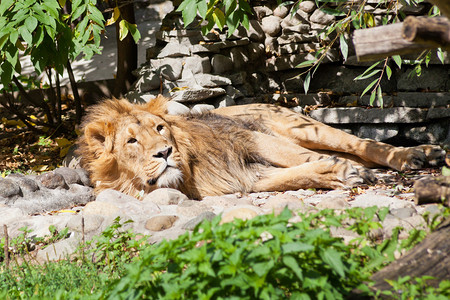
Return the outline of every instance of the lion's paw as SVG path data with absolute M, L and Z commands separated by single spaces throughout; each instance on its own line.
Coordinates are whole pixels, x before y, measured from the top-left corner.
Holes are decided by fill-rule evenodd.
M 346 160 L 333 157 L 325 159 L 333 164 L 333 170 L 337 175 L 337 179 L 340 183 L 341 187 L 346 188 L 350 188 L 364 184 L 373 184 L 377 181 L 376 177 L 372 171 L 363 167 L 356 167 Z
M 432 145 L 420 145 L 422 146 L 411 147 L 402 149 L 401 151 L 397 153 L 397 163 L 392 168 L 403 171 L 410 170 L 421 169 L 428 166 L 437 166 L 441 165 L 444 161 L 446 152 L 442 148 L 438 146 Z

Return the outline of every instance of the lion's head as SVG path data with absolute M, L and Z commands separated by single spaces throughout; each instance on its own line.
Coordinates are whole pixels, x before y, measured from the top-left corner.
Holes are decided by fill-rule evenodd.
M 159 187 L 170 187 L 177 188 L 182 180 L 183 174 L 180 159 L 180 155 L 170 127 L 163 118 L 166 112 L 167 99 L 159 97 L 145 105 L 134 105 L 125 100 L 107 100 L 89 109 L 87 116 L 83 123 L 83 135 L 79 141 L 82 164 L 91 174 L 91 179 L 98 191 L 108 188 L 112 188 L 134 196 L 141 191 L 147 193 Z

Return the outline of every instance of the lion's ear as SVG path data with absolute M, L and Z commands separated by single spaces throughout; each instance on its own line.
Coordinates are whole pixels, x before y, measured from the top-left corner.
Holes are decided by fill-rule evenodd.
M 97 157 L 105 153 L 110 153 L 113 149 L 114 131 L 114 127 L 112 123 L 108 121 L 99 121 L 93 122 L 87 124 L 84 130 L 84 133 L 86 142 L 91 149 L 95 153 Z
M 147 104 L 144 104 L 144 110 L 145 110 L 155 115 L 159 116 L 163 116 L 167 114 L 167 104 L 169 100 L 169 99 L 161 95 L 159 95 L 154 99 L 150 100 Z

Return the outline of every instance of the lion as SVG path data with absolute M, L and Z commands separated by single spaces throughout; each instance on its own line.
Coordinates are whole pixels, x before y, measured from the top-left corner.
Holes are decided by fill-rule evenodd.
M 168 115 L 167 110 L 169 99 L 160 96 L 146 104 L 133 104 L 126 100 L 110 99 L 89 108 L 82 124 L 82 135 L 78 142 L 82 165 L 89 173 L 97 193 L 106 189 L 114 189 L 133 196 L 146 194 L 158 188 L 175 188 L 193 199 L 200 199 L 206 196 L 223 194 L 294 190 L 312 188 L 337 189 L 375 182 L 376 178 L 368 168 L 381 166 L 399 170 L 419 169 L 428 164 L 435 165 L 443 160 L 445 154 L 438 146 L 428 145 L 404 148 L 357 137 L 319 122 L 286 108 L 268 104 L 253 104 L 220 108 L 207 113 L 195 115 Z

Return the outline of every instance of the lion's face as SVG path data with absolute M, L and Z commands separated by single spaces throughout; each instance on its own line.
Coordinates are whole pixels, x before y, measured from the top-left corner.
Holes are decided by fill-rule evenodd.
M 90 153 L 94 153 L 94 165 L 89 166 L 99 177 L 93 179 L 99 189 L 108 188 L 107 183 L 112 181 L 121 186 L 121 190 L 130 194 L 142 190 L 147 193 L 159 187 L 168 187 L 177 188 L 182 180 L 182 172 L 180 168 L 180 156 L 173 136 L 170 127 L 162 118 L 143 109 L 131 109 L 116 115 L 105 116 L 87 124 L 84 130 L 85 140 Z M 105 169 L 102 173 L 100 169 Z M 121 103 L 127 106 L 129 104 Z
M 144 189 L 160 187 L 177 187 L 182 178 L 182 174 L 179 168 L 179 154 L 168 124 L 161 118 L 146 112 L 141 111 L 124 117 L 119 121 L 115 140 L 113 153 L 116 157 L 119 169 L 126 170 L 134 174 L 135 180 L 143 185 Z

